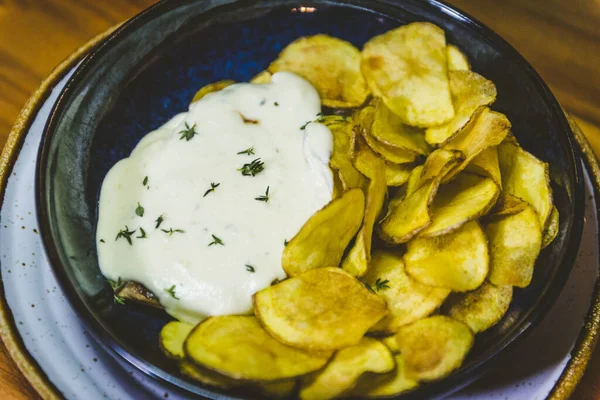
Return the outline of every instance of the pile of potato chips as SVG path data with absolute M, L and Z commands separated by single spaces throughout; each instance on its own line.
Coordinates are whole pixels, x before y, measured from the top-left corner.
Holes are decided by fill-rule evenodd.
M 413 389 L 421 383 L 445 377 L 460 366 L 473 345 L 475 334 L 496 325 L 510 306 L 513 286 L 524 288 L 530 283 L 537 255 L 558 233 L 558 212 L 553 205 L 547 165 L 520 147 L 511 132 L 508 117 L 489 108 L 497 96 L 494 83 L 471 71 L 468 61 L 458 48 L 446 43 L 444 31 L 431 23 L 411 23 L 370 39 L 361 51 L 345 41 L 324 35 L 301 38 L 289 45 L 269 67 L 252 82 L 267 83 L 276 71 L 291 71 L 313 83 L 326 107 L 351 110 L 349 118 L 332 115 L 320 119 L 334 134 L 334 149 L 330 164 L 335 180 L 334 200 L 310 218 L 284 250 L 282 265 L 289 278 L 258 292 L 254 297 L 254 316 L 214 316 L 194 327 L 171 321 L 161 332 L 161 345 L 167 355 L 179 361 L 182 373 L 203 383 L 224 388 L 253 388 L 275 397 L 297 396 L 302 399 L 326 399 L 351 396 L 390 396 Z M 202 89 L 198 97 L 233 83 L 227 80 Z

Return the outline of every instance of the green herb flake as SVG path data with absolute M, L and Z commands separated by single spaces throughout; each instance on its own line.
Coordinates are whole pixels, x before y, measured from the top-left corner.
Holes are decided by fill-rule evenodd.
M 132 244 L 131 236 L 136 232 L 136 230 L 130 231 L 128 227 L 126 225 L 124 230 L 120 230 L 115 239 L 115 241 L 116 241 L 121 238 L 125 238 L 129 244 L 129 245 L 133 245 Z
M 181 229 L 175 229 L 171 228 L 168 230 L 162 229 L 160 230 L 166 233 L 170 236 L 172 236 L 174 232 L 175 233 L 185 233 L 185 231 Z
M 375 285 L 376 290 L 379 291 L 384 289 L 388 289 L 391 287 L 388 285 L 389 281 L 390 280 L 381 280 L 381 278 L 377 278 Z
M 184 140 L 189 141 L 198 133 L 195 130 L 196 124 L 195 124 L 191 127 L 189 126 L 187 122 L 185 124 L 186 129 L 180 131 L 179 134 L 181 135 L 180 140 L 186 139 Z
M 253 155 L 255 154 L 254 149 L 254 147 L 251 147 L 247 149 L 236 153 L 239 155 Z
M 278 107 L 279 105 L 280 104 L 276 101 L 275 103 L 274 101 L 274 106 Z
M 245 266 L 247 271 L 253 273 L 255 272 L 255 268 L 251 265 L 246 264 Z
M 156 221 L 155 219 L 156 224 L 155 229 L 158 229 L 164 220 L 163 215 L 160 215 L 157 219 Z
M 165 292 L 171 295 L 174 299 L 179 300 L 175 293 L 175 285 L 172 285 L 170 288 L 166 289 L 164 289 Z
M 314 121 L 307 121 L 304 125 L 299 128 L 301 130 L 305 130 L 308 125 L 312 122 Z
M 208 245 L 209 247 L 213 245 L 220 245 L 224 246 L 224 242 L 218 237 L 213 234 L 212 235 L 213 241 Z
M 253 176 L 253 177 L 264 170 L 264 162 L 262 162 L 260 158 L 258 158 L 249 163 L 245 164 L 240 168 L 237 170 L 242 172 L 242 175 L 247 176 Z
M 262 201 L 266 203 L 269 201 L 269 191 L 270 187 L 268 186 L 266 189 L 265 194 L 257 197 L 256 196 L 255 200 L 260 201 Z
M 145 177 L 143 181 L 143 186 L 146 186 L 148 182 L 148 176 L 145 176 Z
M 139 202 L 137 204 L 137 208 L 135 210 L 136 215 L 140 217 L 143 217 L 144 213 L 144 207 L 141 206 Z
M 284 240 L 284 246 L 286 246 L 290 243 L 289 242 L 286 238 L 286 240 Z
M 147 238 L 147 236 L 145 231 L 142 227 L 138 228 L 140 229 L 140 235 L 138 236 L 135 237 L 139 239 Z
M 204 197 L 206 197 L 209 193 L 214 192 L 217 187 L 220 186 L 220 183 L 212 183 L 211 181 L 211 188 L 206 191 L 203 196 Z
M 125 304 L 125 300 L 121 297 L 120 297 L 115 294 L 116 295 L 113 295 L 114 302 L 119 304 L 123 305 Z
M 100 239 L 101 244 L 102 243 L 105 243 L 104 239 Z

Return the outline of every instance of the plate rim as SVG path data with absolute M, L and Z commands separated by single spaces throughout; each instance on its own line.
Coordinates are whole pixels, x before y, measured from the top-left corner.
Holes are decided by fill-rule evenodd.
M 10 174 L 18 157 L 23 142 L 37 114 L 57 83 L 83 59 L 94 50 L 104 44 L 106 39 L 122 25 L 118 24 L 95 37 L 79 48 L 62 62 L 46 77 L 26 103 L 19 114 L 13 126 L 0 156 L 0 209 L 3 204 L 4 195 Z M 593 352 L 600 333 L 600 276 L 596 282 L 589 309 L 573 348 L 570 353 L 571 357 L 547 398 L 551 400 L 567 399 L 572 393 L 581 379 Z M 0 336 L 10 356 L 24 376 L 41 397 L 47 399 L 56 399 L 63 398 L 62 392 L 47 378 L 46 374 L 26 348 L 19 333 L 6 299 L 2 281 L 0 276 Z M 573 133 L 579 151 L 594 186 L 596 207 L 600 209 L 600 166 L 589 143 L 575 121 L 564 112 Z M 600 259 L 598 265 L 600 271 Z

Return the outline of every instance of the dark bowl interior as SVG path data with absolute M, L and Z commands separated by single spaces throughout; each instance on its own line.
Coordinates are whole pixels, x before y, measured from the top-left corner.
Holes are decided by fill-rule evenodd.
M 127 156 L 143 136 L 186 108 L 197 89 L 220 78 L 246 81 L 266 67 L 288 43 L 301 36 L 325 33 L 347 40 L 360 47 L 371 37 L 406 23 L 427 20 L 445 28 L 449 42 L 456 44 L 467 54 L 475 71 L 492 80 L 498 88 L 498 98 L 493 108 L 506 114 L 513 124 L 513 131 L 524 148 L 549 163 L 555 201 L 561 215 L 559 237 L 539 256 L 532 284 L 524 290 L 517 290 L 509 311 L 500 323 L 477 338 L 475 347 L 462 367 L 446 379 L 426 385 L 402 397 L 424 398 L 442 396 L 470 383 L 485 371 L 494 357 L 543 316 L 562 288 L 576 255 L 582 228 L 583 192 L 581 168 L 573 149 L 571 131 L 557 102 L 541 79 L 516 51 L 491 31 L 469 17 L 441 3 L 418 0 L 393 1 L 305 2 L 301 6 L 315 6 L 316 12 L 293 11 L 300 4 L 294 1 L 257 1 L 247 2 L 167 0 L 139 15 L 114 34 L 104 45 L 84 61 L 61 95 L 45 131 L 39 159 L 37 180 L 38 212 L 43 238 L 50 261 L 73 307 L 95 337 L 114 354 L 118 354 L 152 376 L 161 378 L 189 391 L 211 398 L 226 394 L 235 398 L 242 395 L 203 387 L 180 376 L 174 363 L 164 358 L 158 347 L 157 335 L 161 327 L 171 319 L 168 315 L 133 305 L 120 306 L 113 303 L 112 291 L 99 271 L 94 237 L 99 189 L 105 174 L 119 160 Z

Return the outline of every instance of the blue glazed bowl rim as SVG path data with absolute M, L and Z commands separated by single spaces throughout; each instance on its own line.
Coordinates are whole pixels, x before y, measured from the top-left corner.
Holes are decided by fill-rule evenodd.
M 116 30 L 98 47 L 84 59 L 65 86 L 53 108 L 44 130 L 37 161 L 35 189 L 37 213 L 43 245 L 54 273 L 69 302 L 88 330 L 109 354 L 122 358 L 151 377 L 171 384 L 187 391 L 207 398 L 232 399 L 242 399 L 247 398 L 216 389 L 207 389 L 152 365 L 125 344 L 117 340 L 110 331 L 82 301 L 73 282 L 69 279 L 65 267 L 60 260 L 50 225 L 49 213 L 44 196 L 48 189 L 45 173 L 49 160 L 49 148 L 61 117 L 88 69 L 97 62 L 124 36 L 143 25 L 148 21 L 171 10 L 195 0 L 162 0 L 129 20 Z M 575 138 L 562 109 L 550 90 L 535 70 L 512 46 L 486 26 L 471 16 L 439 0 L 423 0 L 428 4 L 475 30 L 477 34 L 486 39 L 493 47 L 510 56 L 512 60 L 520 66 L 535 83 L 548 108 L 560 122 L 568 144 L 567 155 L 574 173 L 572 177 L 574 185 L 573 200 L 573 222 L 569 229 L 564 257 L 552 279 L 552 283 L 544 288 L 537 303 L 520 326 L 502 340 L 491 355 L 456 371 L 447 377 L 397 397 L 402 398 L 427 398 L 444 396 L 463 388 L 484 374 L 504 349 L 531 331 L 542 319 L 558 297 L 569 275 L 577 254 L 583 228 L 584 202 L 584 187 L 582 167 L 578 152 L 574 146 Z M 371 11 L 369 4 L 376 3 L 357 0 L 355 5 L 341 0 L 326 0 L 325 3 L 350 7 Z M 223 2 L 215 7 L 243 5 L 254 1 L 240 0 L 229 3 Z M 378 0 L 379 4 L 391 6 L 401 4 L 403 0 Z

